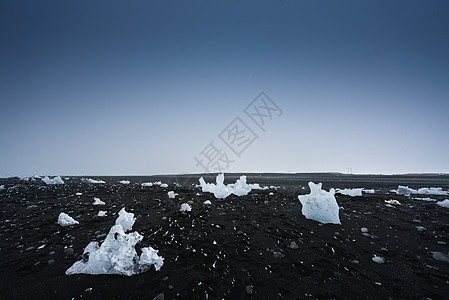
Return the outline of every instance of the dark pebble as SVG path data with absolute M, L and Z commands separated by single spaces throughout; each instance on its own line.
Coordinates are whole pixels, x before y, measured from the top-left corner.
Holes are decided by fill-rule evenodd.
M 251 285 L 249 285 L 245 287 L 245 291 L 247 295 L 251 295 L 252 293 L 252 289 Z
M 163 293 L 159 294 L 152 299 L 154 300 L 164 300 L 164 298 L 165 298 Z
M 66 248 L 63 252 L 64 255 L 67 256 L 73 256 L 74 254 L 74 249 L 72 248 Z

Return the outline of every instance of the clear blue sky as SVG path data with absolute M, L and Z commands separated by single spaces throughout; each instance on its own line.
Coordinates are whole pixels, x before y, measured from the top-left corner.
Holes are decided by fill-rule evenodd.
M 226 172 L 348 172 L 359 173 L 449 172 L 449 1 L 443 1 L 190 1 L 14 1 L 0 1 L 0 141 L 0 175 L 96 175 L 155 174 L 204 172 L 193 159 L 212 141 L 232 162 Z M 258 136 L 237 158 L 219 136 L 237 116 Z M 267 120 L 265 132 L 245 114 L 244 110 L 262 90 L 283 111 Z

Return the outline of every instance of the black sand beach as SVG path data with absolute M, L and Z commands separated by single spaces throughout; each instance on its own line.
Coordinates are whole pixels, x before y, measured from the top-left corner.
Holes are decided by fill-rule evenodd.
M 39 179 L 22 180 L 18 178 L 0 179 L 4 189 L 0 190 L 0 299 L 154 299 L 267 299 L 449 299 L 449 263 L 434 258 L 433 252 L 449 253 L 449 209 L 432 202 L 416 200 L 412 197 L 428 197 L 441 201 L 449 197 L 421 195 L 405 196 L 389 192 L 404 184 L 412 188 L 437 187 L 449 190 L 449 175 L 400 175 L 392 176 L 321 174 L 245 174 L 249 183 L 279 187 L 266 190 L 253 190 L 246 196 L 239 197 L 231 195 L 225 199 L 219 199 L 195 186 L 201 176 L 208 182 L 215 182 L 215 176 L 211 175 L 97 177 L 106 184 L 90 184 L 77 177 L 64 178 L 64 185 L 47 185 Z M 130 277 L 115 275 L 65 275 L 65 271 L 79 258 L 89 241 L 101 240 L 115 222 L 118 211 L 123 207 L 138 218 L 132 229 L 145 236 L 138 247 L 153 246 L 165 259 L 160 271 L 150 270 L 144 273 Z M 341 225 L 323 224 L 305 218 L 301 213 L 301 205 L 297 196 L 309 193 L 308 181 L 322 182 L 325 190 L 332 188 L 357 188 L 374 189 L 376 193 L 355 197 L 335 194 L 340 208 Z M 57 222 L 59 212 L 65 212 L 80 222 L 78 226 L 61 227 Z M 140 183 L 156 181 L 168 184 L 167 189 L 159 186 L 142 187 Z M 179 211 L 181 203 L 191 201 L 192 211 L 185 213 Z M 233 183 L 241 174 L 226 174 L 225 183 Z M 403 205 L 387 206 L 384 200 L 397 199 Z M 107 203 L 100 207 L 92 205 L 94 196 Z M 385 258 L 385 263 L 380 264 L 371 260 L 375 255 Z M 179 195 L 174 199 L 169 199 L 167 191 L 174 191 Z M 100 209 L 108 212 L 106 217 L 95 217 Z M 131 180 L 129 185 L 120 184 L 119 180 Z M 295 242 L 297 249 L 290 248 L 291 242 Z M 211 205 L 202 204 L 206 200 L 211 200 Z M 368 232 L 362 233 L 361 227 L 367 228 Z

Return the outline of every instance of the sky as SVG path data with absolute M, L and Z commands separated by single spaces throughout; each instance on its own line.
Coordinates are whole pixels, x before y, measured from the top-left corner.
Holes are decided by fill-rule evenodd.
M 449 1 L 340 1 L 295 1 L 291 0 L 273 1 L 115 1 L 41 1 L 7 0 L 0 2 L 0 175 L 141 175 L 216 172 L 325 172 L 393 174 L 402 173 L 449 173 Z

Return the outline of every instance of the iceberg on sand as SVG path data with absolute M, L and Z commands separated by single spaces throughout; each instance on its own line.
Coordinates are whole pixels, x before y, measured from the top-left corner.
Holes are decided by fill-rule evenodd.
M 309 182 L 310 194 L 306 195 L 298 196 L 298 198 L 302 205 L 302 213 L 307 219 L 311 219 L 325 224 L 327 223 L 340 224 L 339 213 L 339 207 L 335 198 L 335 191 L 336 190 L 332 189 L 328 192 L 321 189 L 323 183 L 316 184 L 312 182 Z
M 407 186 L 403 186 L 399 185 L 397 190 L 395 192 L 402 195 L 409 196 L 412 194 L 431 195 L 449 195 L 449 191 L 443 191 L 442 188 L 431 187 L 429 188 L 420 188 L 417 190 L 410 188 Z
M 224 185 L 224 174 L 222 173 L 217 175 L 216 180 L 216 184 L 206 183 L 202 176 L 199 180 L 202 191 L 205 192 L 213 193 L 217 199 L 223 199 L 232 194 L 238 196 L 242 196 L 246 195 L 253 189 L 262 189 L 258 184 L 247 184 L 246 180 L 246 176 L 242 175 L 239 179 L 236 180 L 236 183 L 232 184 Z
M 57 176 L 53 178 L 48 178 L 50 177 L 46 176 L 41 180 L 44 182 L 48 185 L 64 184 L 64 182 L 61 178 L 60 176 Z
M 66 275 L 79 274 L 90 274 L 94 275 L 103 274 L 116 274 L 130 276 L 145 272 L 150 269 L 153 264 L 157 272 L 163 265 L 163 257 L 157 255 L 158 251 L 150 247 L 141 248 L 141 254 L 139 257 L 135 249 L 135 245 L 144 238 L 137 232 L 125 233 L 131 230 L 136 219 L 133 213 L 127 213 L 124 207 L 120 212 L 114 226 L 113 225 L 101 246 L 96 242 L 90 242 L 84 250 L 82 260 L 76 262 L 66 271 Z

